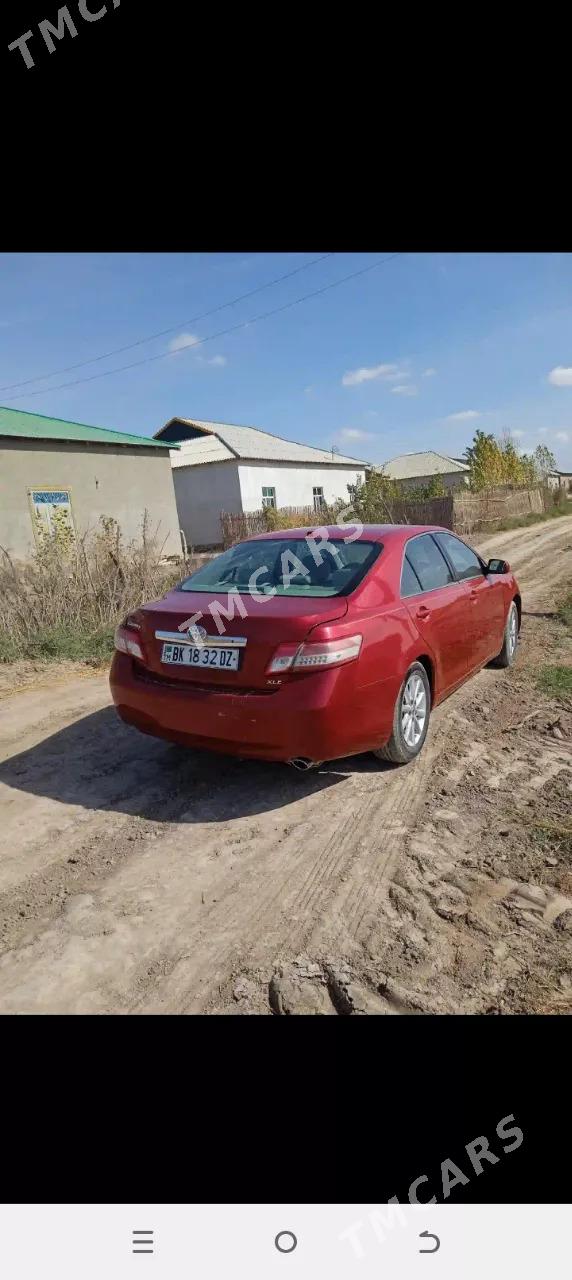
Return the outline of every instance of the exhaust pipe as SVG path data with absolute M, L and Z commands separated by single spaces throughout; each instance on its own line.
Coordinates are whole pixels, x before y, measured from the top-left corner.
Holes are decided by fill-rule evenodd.
M 319 766 L 323 762 L 317 761 L 313 761 L 304 757 L 297 757 L 299 758 L 294 758 L 288 761 L 288 764 L 300 771 L 307 771 Z

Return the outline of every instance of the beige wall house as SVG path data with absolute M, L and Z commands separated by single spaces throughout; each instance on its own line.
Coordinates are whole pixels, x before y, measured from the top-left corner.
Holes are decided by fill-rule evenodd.
M 413 488 L 425 486 L 438 476 L 446 489 L 470 484 L 470 468 L 465 464 L 445 455 L 430 450 L 400 455 L 385 463 L 382 468 L 387 476 L 399 483 L 404 488 Z
M 182 552 L 169 452 L 167 447 L 152 439 L 0 407 L 0 545 L 13 558 L 27 559 L 35 550 L 40 530 L 50 531 L 55 521 L 69 524 L 79 536 L 96 526 L 101 516 L 110 516 L 118 520 L 126 542 L 140 535 L 143 514 L 147 509 L 151 531 L 157 530 L 164 556 L 176 556 Z
M 555 489 L 559 488 L 567 492 L 572 491 L 572 472 L 563 471 L 559 469 L 547 473 L 546 480 L 548 487 Z

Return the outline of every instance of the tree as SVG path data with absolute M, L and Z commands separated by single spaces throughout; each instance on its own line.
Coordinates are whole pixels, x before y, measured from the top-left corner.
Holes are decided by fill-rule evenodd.
M 367 473 L 365 481 L 359 481 L 354 485 L 348 487 L 352 509 L 354 516 L 363 523 L 392 522 L 391 505 L 394 500 L 401 496 L 398 487 L 381 468 Z
M 525 487 L 531 488 L 538 484 L 539 479 L 533 456 L 531 455 L 521 454 L 521 464 L 523 472 L 524 482 Z
M 499 441 L 499 445 L 501 457 L 502 483 L 507 484 L 518 485 L 522 477 L 522 471 L 518 451 L 514 442 L 509 432 L 505 431 Z
M 426 501 L 432 498 L 445 496 L 446 492 L 442 477 L 442 475 L 437 473 L 429 479 L 428 484 L 408 485 L 400 491 L 399 496 L 402 500 L 408 499 L 412 502 Z
M 549 472 L 556 469 L 556 461 L 554 456 L 550 450 L 544 445 L 538 445 L 534 451 L 532 458 L 532 462 L 536 472 L 537 481 L 545 483 Z
M 503 461 L 500 446 L 492 433 L 486 433 L 477 428 L 472 444 L 465 449 L 464 459 L 471 471 L 470 485 L 473 490 L 477 491 L 495 486 L 503 483 Z
M 465 460 L 471 468 L 471 489 L 478 491 L 500 485 L 508 485 L 515 488 L 528 487 L 539 482 L 539 472 L 535 454 L 531 457 L 520 452 L 513 438 L 508 430 L 502 433 L 500 439 L 477 429 L 472 444 L 465 451 Z M 547 449 L 548 458 L 552 457 Z

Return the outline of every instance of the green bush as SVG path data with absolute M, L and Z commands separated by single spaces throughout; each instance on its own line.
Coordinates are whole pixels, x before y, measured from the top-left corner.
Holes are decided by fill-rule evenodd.
M 0 662 L 11 662 L 21 659 L 40 661 L 49 661 L 66 659 L 86 662 L 93 665 L 103 664 L 112 657 L 114 628 L 110 627 L 90 635 L 79 633 L 64 627 L 43 629 L 35 636 L 19 642 L 0 630 Z
M 541 668 L 539 672 L 537 682 L 540 689 L 547 694 L 566 697 L 572 694 L 572 667 L 553 665 L 548 665 Z
M 557 615 L 559 619 L 567 629 L 572 630 L 572 591 L 570 591 L 563 600 L 558 608 Z

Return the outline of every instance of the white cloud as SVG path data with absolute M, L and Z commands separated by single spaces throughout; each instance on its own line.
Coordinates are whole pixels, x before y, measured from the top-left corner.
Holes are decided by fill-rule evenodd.
M 190 349 L 201 343 L 200 337 L 195 334 L 183 332 L 172 339 L 169 344 L 169 354 L 175 354 Z M 218 354 L 208 358 L 203 356 L 202 352 L 198 352 L 195 357 L 198 362 L 216 367 L 224 367 L 228 361 L 225 356 Z
M 361 440 L 371 438 L 371 433 L 355 428 L 345 428 L 340 430 L 338 434 L 340 438 L 350 440 Z
M 400 384 L 392 387 L 392 393 L 407 396 L 415 396 L 418 394 L 418 390 L 414 385 L 405 383 L 407 384 Z
M 436 375 L 437 371 L 434 367 L 429 367 L 423 371 L 422 377 L 431 377 Z
M 481 414 L 477 411 L 471 409 L 462 411 L 448 415 L 446 421 L 465 421 L 479 417 Z
M 544 436 L 548 434 L 548 428 L 544 427 L 538 429 L 538 434 Z
M 353 386 L 358 385 L 366 381 L 378 379 L 389 380 L 394 380 L 398 378 L 402 378 L 404 376 L 396 364 L 378 364 L 380 365 L 369 367 L 361 367 L 356 370 L 347 372 L 343 375 L 342 382 L 342 386 Z
M 563 443 L 567 443 L 570 437 L 568 431 L 556 431 L 555 434 L 555 439 Z
M 169 352 L 177 352 L 200 342 L 200 338 L 196 335 L 184 332 L 171 339 L 169 346 Z
M 510 433 L 513 437 L 518 439 L 523 437 L 526 433 L 522 430 L 514 430 Z
M 552 385 L 562 387 L 572 387 L 572 367 L 568 367 L 556 366 L 548 375 L 548 380 Z

